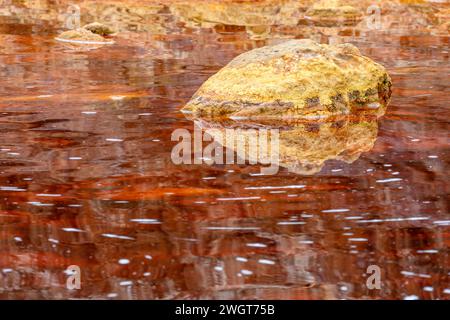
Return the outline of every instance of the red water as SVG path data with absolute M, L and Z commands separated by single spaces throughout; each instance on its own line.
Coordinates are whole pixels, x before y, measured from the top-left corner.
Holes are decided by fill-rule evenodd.
M 259 299 L 348 299 L 373 298 L 396 299 L 450 299 L 450 221 L 448 195 L 450 90 L 449 35 L 431 22 L 427 26 L 396 23 L 380 30 L 364 30 L 354 27 L 316 28 L 301 21 L 292 25 L 272 24 L 267 35 L 255 41 L 246 25 L 219 24 L 192 26 L 170 11 L 170 4 L 162 5 L 140 22 L 126 24 L 127 12 L 114 45 L 87 50 L 77 50 L 52 40 L 63 28 L 55 12 L 66 11 L 66 4 L 41 1 L 40 9 L 13 1 L 0 8 L 0 299 L 106 298 L 129 299 L 210 298 Z M 175 143 L 170 140 L 171 133 L 178 128 L 194 129 L 191 122 L 178 111 L 205 80 L 241 52 L 289 38 L 307 38 L 312 36 L 324 43 L 331 41 L 350 42 L 359 47 L 361 52 L 386 66 L 393 80 L 392 100 L 385 116 L 380 119 L 378 137 L 373 148 L 351 164 L 331 159 L 318 174 L 310 176 L 291 173 L 284 169 L 272 176 L 257 175 L 261 167 L 249 165 L 174 165 L 169 155 Z M 67 290 L 65 271 L 70 264 L 81 267 L 81 290 Z M 381 270 L 381 290 L 366 287 L 368 265 L 378 265 Z M 432 4 L 435 16 L 449 5 Z M 141 27 L 152 21 L 154 28 L 143 32 Z M 82 10 L 82 18 L 89 20 L 89 11 Z M 395 20 L 396 14 L 382 13 Z M 301 8 L 293 10 L 301 16 Z

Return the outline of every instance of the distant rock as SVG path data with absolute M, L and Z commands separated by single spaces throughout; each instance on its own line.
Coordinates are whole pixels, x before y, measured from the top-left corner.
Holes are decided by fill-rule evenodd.
M 56 40 L 64 42 L 84 44 L 110 44 L 114 42 L 110 39 L 104 37 L 114 33 L 111 28 L 99 23 L 95 22 L 74 30 L 69 30 L 62 33 L 56 37 Z
M 293 40 L 276 45 L 263 47 L 241 54 L 205 82 L 181 111 L 190 113 L 195 117 L 226 117 L 234 119 L 243 118 L 279 118 L 284 119 L 299 118 L 314 119 L 337 115 L 356 113 L 370 114 L 380 116 L 384 113 L 391 94 L 391 80 L 384 67 L 361 54 L 357 48 L 351 44 L 331 45 L 319 44 L 311 40 Z

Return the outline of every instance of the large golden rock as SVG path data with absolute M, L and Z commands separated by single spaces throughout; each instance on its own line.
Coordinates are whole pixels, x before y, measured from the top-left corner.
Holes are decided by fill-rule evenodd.
M 361 112 L 380 116 L 384 113 L 391 94 L 391 80 L 384 67 L 361 54 L 355 46 L 348 44 L 333 46 L 315 43 L 311 40 L 293 40 L 277 45 L 264 47 L 241 54 L 205 82 L 181 111 L 191 113 L 196 117 L 263 118 L 305 118 L 314 119 L 323 117 Z

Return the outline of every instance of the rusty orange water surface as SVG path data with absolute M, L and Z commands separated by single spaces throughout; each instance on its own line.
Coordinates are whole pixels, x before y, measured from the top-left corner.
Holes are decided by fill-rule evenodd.
M 381 28 L 367 28 L 364 20 L 354 25 L 319 26 L 303 17 L 313 1 L 258 1 L 249 9 L 236 10 L 232 5 L 246 5 L 247 1 L 204 2 L 205 10 L 216 10 L 216 14 L 195 13 L 196 2 L 159 1 L 3 1 L 0 5 L 0 299 L 96 298 L 101 299 L 199 299 L 450 299 L 449 128 L 450 67 L 449 62 L 448 1 L 380 1 Z M 351 164 L 335 160 L 327 161 L 322 170 L 314 175 L 294 174 L 283 168 L 275 175 L 259 175 L 259 165 L 175 165 L 171 159 L 171 132 L 182 127 L 193 131 L 193 124 L 178 111 L 204 81 L 241 52 L 293 38 L 311 38 L 324 43 L 352 42 L 366 55 L 386 66 L 393 80 L 393 96 L 385 116 L 380 119 L 375 146 Z M 69 4 L 80 8 L 80 23 L 96 21 L 112 23 L 118 31 L 113 45 L 94 48 L 75 47 L 56 42 L 53 38 L 67 27 Z M 67 266 L 78 265 L 81 270 L 81 290 L 66 289 Z M 381 290 L 366 287 L 369 265 L 379 265 L 381 272 Z M 360 1 L 363 12 L 368 4 Z

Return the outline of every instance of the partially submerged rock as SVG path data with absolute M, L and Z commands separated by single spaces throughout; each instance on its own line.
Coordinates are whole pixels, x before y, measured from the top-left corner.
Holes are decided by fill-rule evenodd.
M 102 36 L 106 36 L 111 35 L 115 33 L 111 28 L 103 24 L 97 22 L 93 22 L 84 26 L 83 29 L 90 31 L 95 34 Z
M 347 44 L 333 46 L 315 43 L 311 40 L 292 40 L 281 44 L 263 47 L 241 54 L 205 82 L 181 111 L 197 117 L 261 118 L 277 118 L 281 119 L 298 118 L 316 119 L 339 114 L 362 113 L 374 114 L 380 116 L 384 113 L 391 94 L 391 80 L 384 67 L 361 54 L 355 46 Z
M 84 28 L 80 28 L 78 29 L 66 31 L 61 34 L 57 37 L 57 40 L 64 40 L 90 42 L 106 42 L 107 40 L 101 36 L 97 34 L 95 34 L 88 30 L 82 29 Z
M 59 41 L 80 44 L 110 44 L 114 43 L 112 40 L 104 37 L 113 33 L 112 29 L 102 24 L 95 22 L 74 30 L 69 30 L 62 33 L 57 37 L 55 39 Z

